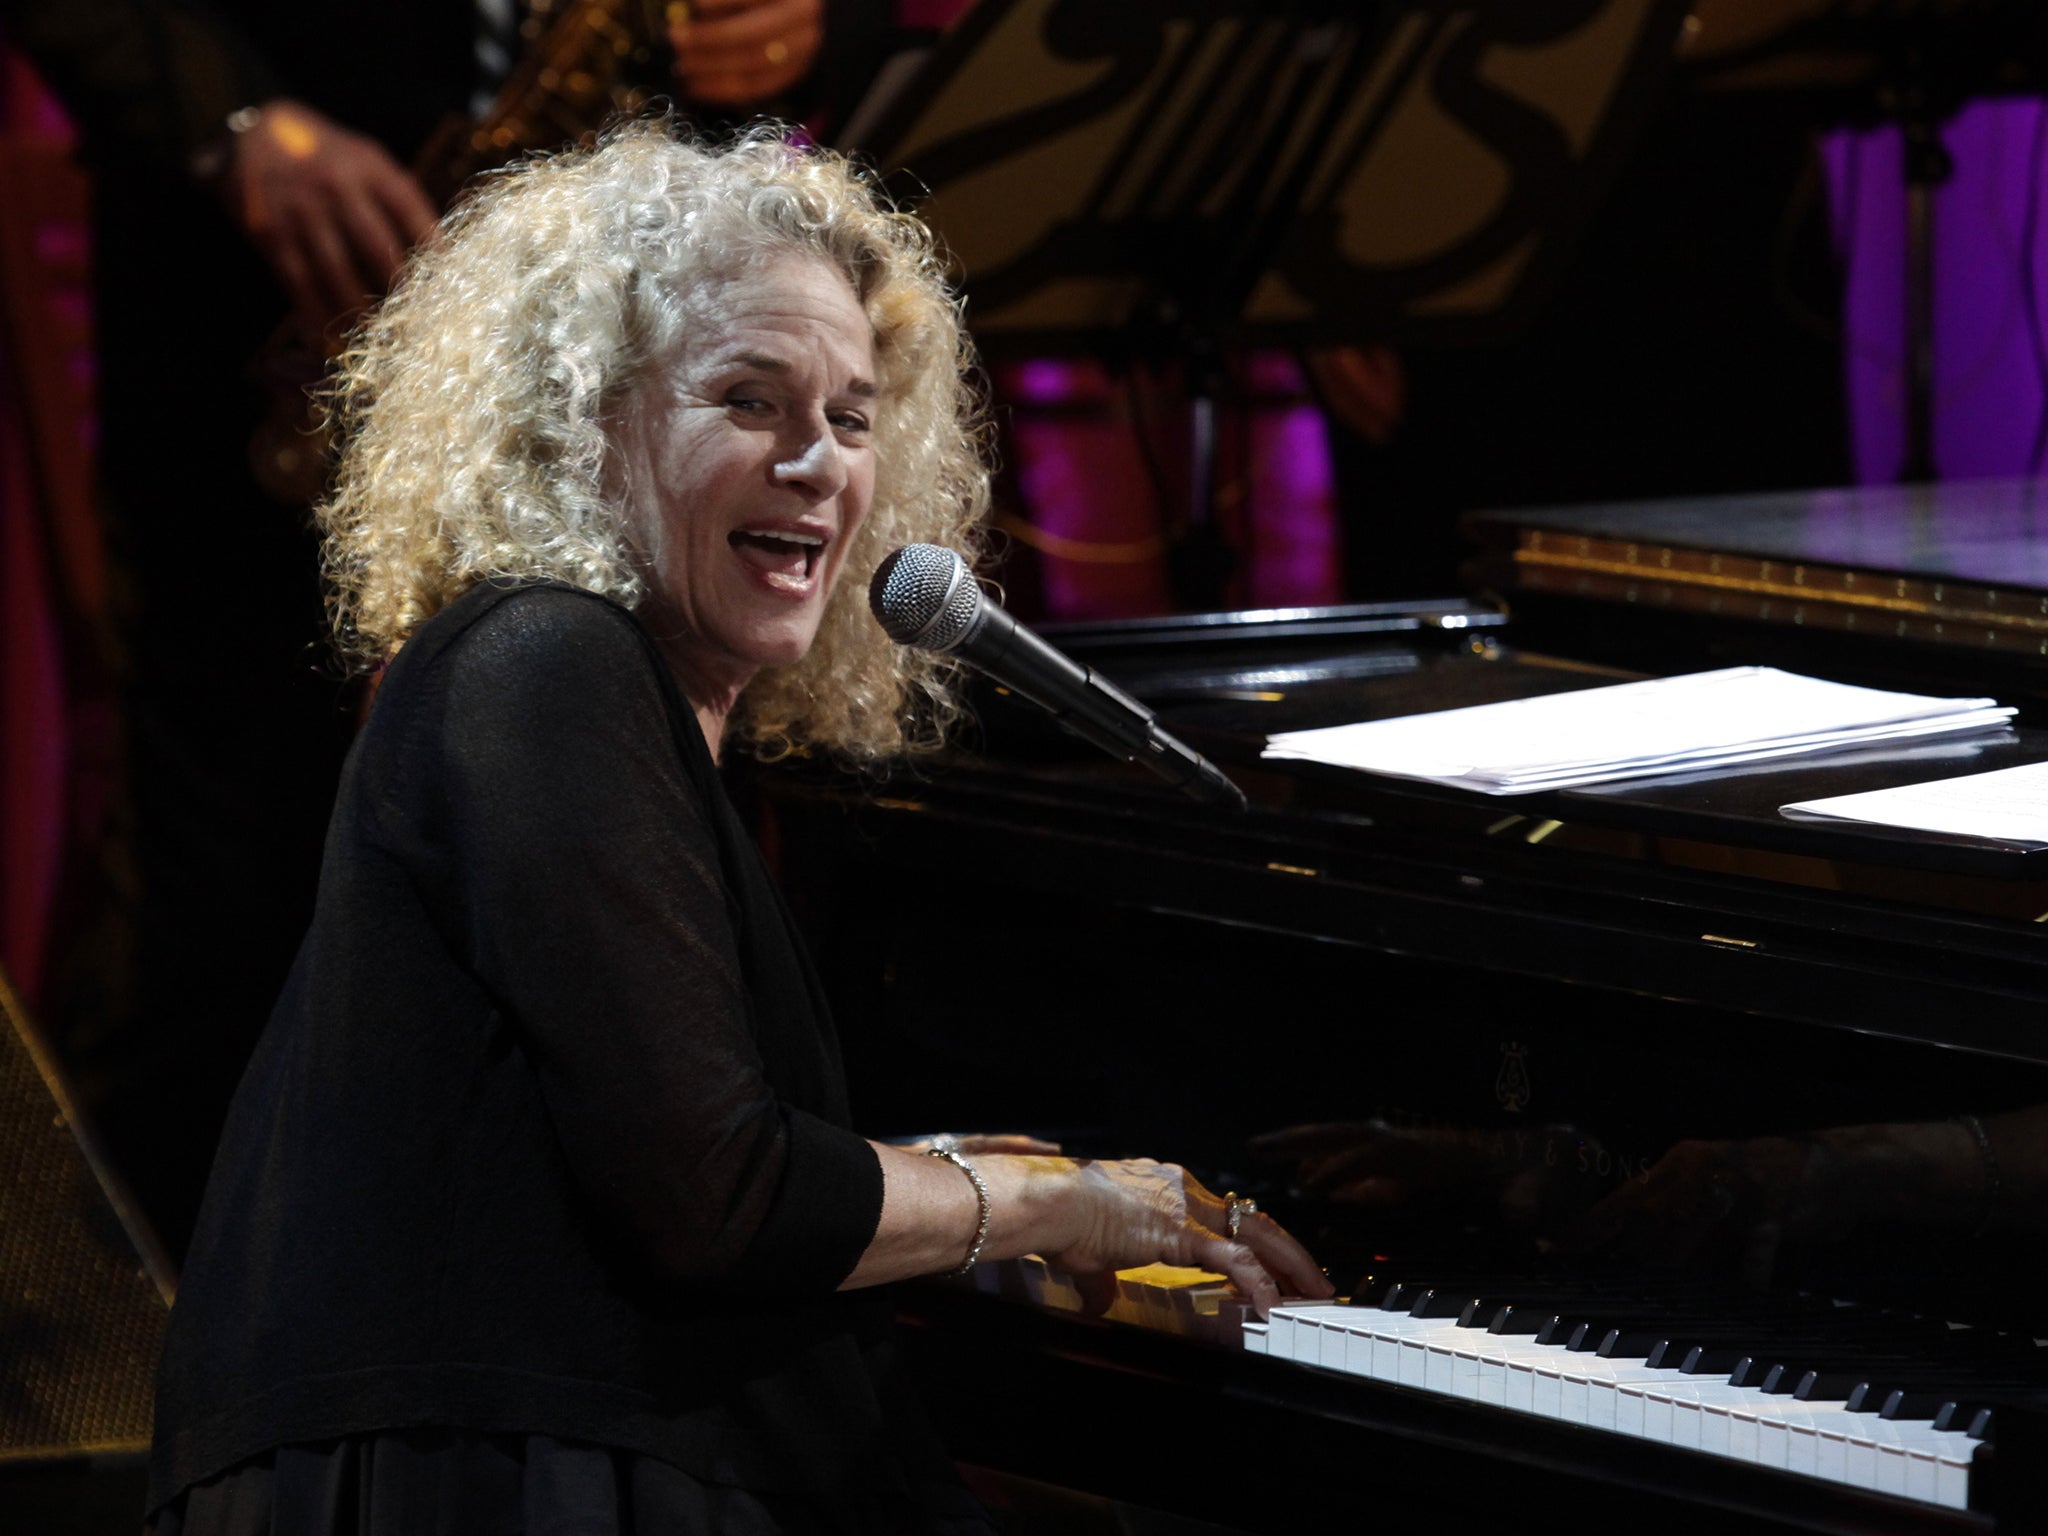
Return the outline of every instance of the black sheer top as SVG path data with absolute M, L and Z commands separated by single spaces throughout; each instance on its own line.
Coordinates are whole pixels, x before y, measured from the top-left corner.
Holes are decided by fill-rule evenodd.
M 231 1112 L 172 1323 L 159 1384 L 151 1505 L 268 1447 L 417 1424 L 549 1435 L 643 1452 L 710 1482 L 779 1491 L 836 1511 L 848 1526 L 903 1527 L 911 1485 L 948 1479 L 922 1418 L 894 1384 L 886 1325 L 870 1296 L 834 1292 L 877 1230 L 882 1176 L 872 1149 L 850 1130 L 838 1050 L 818 986 L 758 856 L 726 798 L 696 720 L 637 620 L 609 600 L 566 586 L 478 587 L 423 626 L 392 665 L 347 768 L 328 839 L 317 915 Z

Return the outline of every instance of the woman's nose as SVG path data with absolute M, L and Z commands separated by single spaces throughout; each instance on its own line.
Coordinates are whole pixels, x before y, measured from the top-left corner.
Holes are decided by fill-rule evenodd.
M 826 425 L 822 429 L 804 434 L 800 440 L 786 445 L 773 471 L 777 482 L 804 493 L 813 501 L 822 501 L 838 494 L 846 486 L 848 475 L 843 452 L 830 426 Z

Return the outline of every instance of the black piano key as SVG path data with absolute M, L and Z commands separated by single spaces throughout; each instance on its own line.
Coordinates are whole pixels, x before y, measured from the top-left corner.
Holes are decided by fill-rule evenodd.
M 1496 1293 L 1479 1296 L 1472 1300 L 1460 1314 L 1461 1325 L 1505 1335 L 1533 1335 L 1558 1312 L 1555 1304 L 1533 1302 L 1524 1296 Z
M 1668 1337 L 1658 1341 L 1645 1358 L 1645 1363 L 1653 1368 L 1681 1369 L 1687 1355 L 1694 1346 L 1686 1339 L 1675 1337 Z
M 1848 1399 L 1872 1383 L 1869 1372 L 1824 1370 L 1809 1370 L 1803 1373 L 1792 1390 L 1792 1394 L 1798 1401 L 1827 1402 Z M 1881 1401 L 1873 1401 L 1870 1411 L 1875 1412 Z
M 1687 1353 L 1679 1368 L 1687 1375 L 1732 1376 L 1747 1357 L 1735 1346 L 1693 1346 Z
M 1993 1391 L 2025 1392 L 2028 1382 L 1998 1369 L 1961 1368 L 1949 1363 L 1917 1361 L 1876 1370 L 1848 1396 L 1850 1411 L 1875 1412 L 1889 1419 L 1932 1420 L 1940 1408 L 1950 1401 Z
M 1525 1303 L 1511 1303 L 1501 1307 L 1488 1327 L 1490 1333 L 1503 1336 L 1536 1336 L 1555 1316 L 1554 1311 L 1542 1306 Z
M 1492 1331 L 1491 1326 L 1508 1308 L 1509 1304 L 1490 1298 L 1475 1298 L 1466 1305 L 1459 1315 L 1459 1326 L 1470 1329 Z
M 1933 1422 L 1937 1430 L 1960 1430 L 1974 1439 L 1991 1440 L 1995 1438 L 1996 1419 L 1994 1406 L 1978 1401 L 1959 1401 L 1946 1404 L 1937 1413 Z
M 1886 1394 L 1878 1410 L 1881 1417 L 1888 1420 L 1915 1422 L 1932 1422 L 1940 1428 L 1943 1414 L 1954 1406 L 1954 1393 L 1931 1388 L 1895 1389 Z M 1852 1400 L 1851 1411 L 1863 1411 Z
M 1397 1280 L 1389 1282 L 1376 1302 L 1379 1307 L 1390 1312 L 1404 1312 L 1430 1288 L 1418 1280 Z
M 1620 1359 L 1648 1359 L 1668 1342 L 1667 1338 L 1655 1330 L 1619 1328 L 1613 1328 L 1600 1340 L 1596 1353 L 1603 1358 Z
M 1417 1318 L 1451 1318 L 1460 1317 L 1473 1300 L 1470 1290 L 1431 1289 L 1422 1293 L 1407 1310 Z

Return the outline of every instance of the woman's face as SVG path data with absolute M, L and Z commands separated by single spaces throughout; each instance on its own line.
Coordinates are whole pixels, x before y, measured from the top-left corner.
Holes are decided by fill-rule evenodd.
M 650 562 L 650 592 L 644 615 L 695 702 L 733 697 L 760 668 L 799 661 L 813 641 L 845 553 L 869 506 L 875 474 L 870 425 L 877 404 L 872 329 L 846 277 L 819 260 L 793 253 L 696 291 L 681 340 L 664 356 L 654 358 L 614 432 L 615 465 L 632 530 Z

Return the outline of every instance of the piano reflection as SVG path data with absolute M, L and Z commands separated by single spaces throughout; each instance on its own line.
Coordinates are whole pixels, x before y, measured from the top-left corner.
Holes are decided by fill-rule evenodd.
M 1204 1276 L 1129 1276 L 1110 1319 L 1090 1319 L 1042 1265 L 904 1296 L 907 1343 L 963 1459 L 1250 1531 L 1314 1528 L 1331 1507 L 1391 1529 L 1512 1519 L 1518 1530 L 2028 1531 L 2048 1527 L 2039 1474 L 2048 1392 L 2039 1274 L 2048 1214 L 2048 852 L 1778 815 L 1792 801 L 2048 760 L 2048 732 L 1887 747 L 1505 799 L 1258 756 L 1266 734 L 1613 682 L 1643 595 L 1596 583 L 1514 622 L 1481 601 L 1221 615 L 1069 628 L 1049 637 L 1117 682 L 1246 788 L 1249 814 L 1215 813 L 1047 729 L 1012 699 L 983 699 L 983 739 L 945 763 L 864 791 L 794 767 L 761 777 L 758 810 L 834 997 L 862 1115 L 878 1130 L 1020 1120 L 1084 1153 L 1159 1148 L 1274 1211 L 1330 1266 L 1346 1305 L 1282 1309 L 1262 1328 Z M 1970 646 L 1836 625 L 1826 655 L 1846 681 L 1990 693 Z M 1661 633 L 1663 670 L 1779 661 L 1814 635 L 1782 606 L 1707 631 Z M 1836 563 L 1871 581 L 1925 579 L 1930 540 L 1898 537 Z M 1848 498 L 1864 532 L 1908 509 Z M 1137 1448 L 1156 1436 L 1182 1445 L 1170 1471 Z M 1187 1457 L 1216 1463 L 1191 1495 Z

